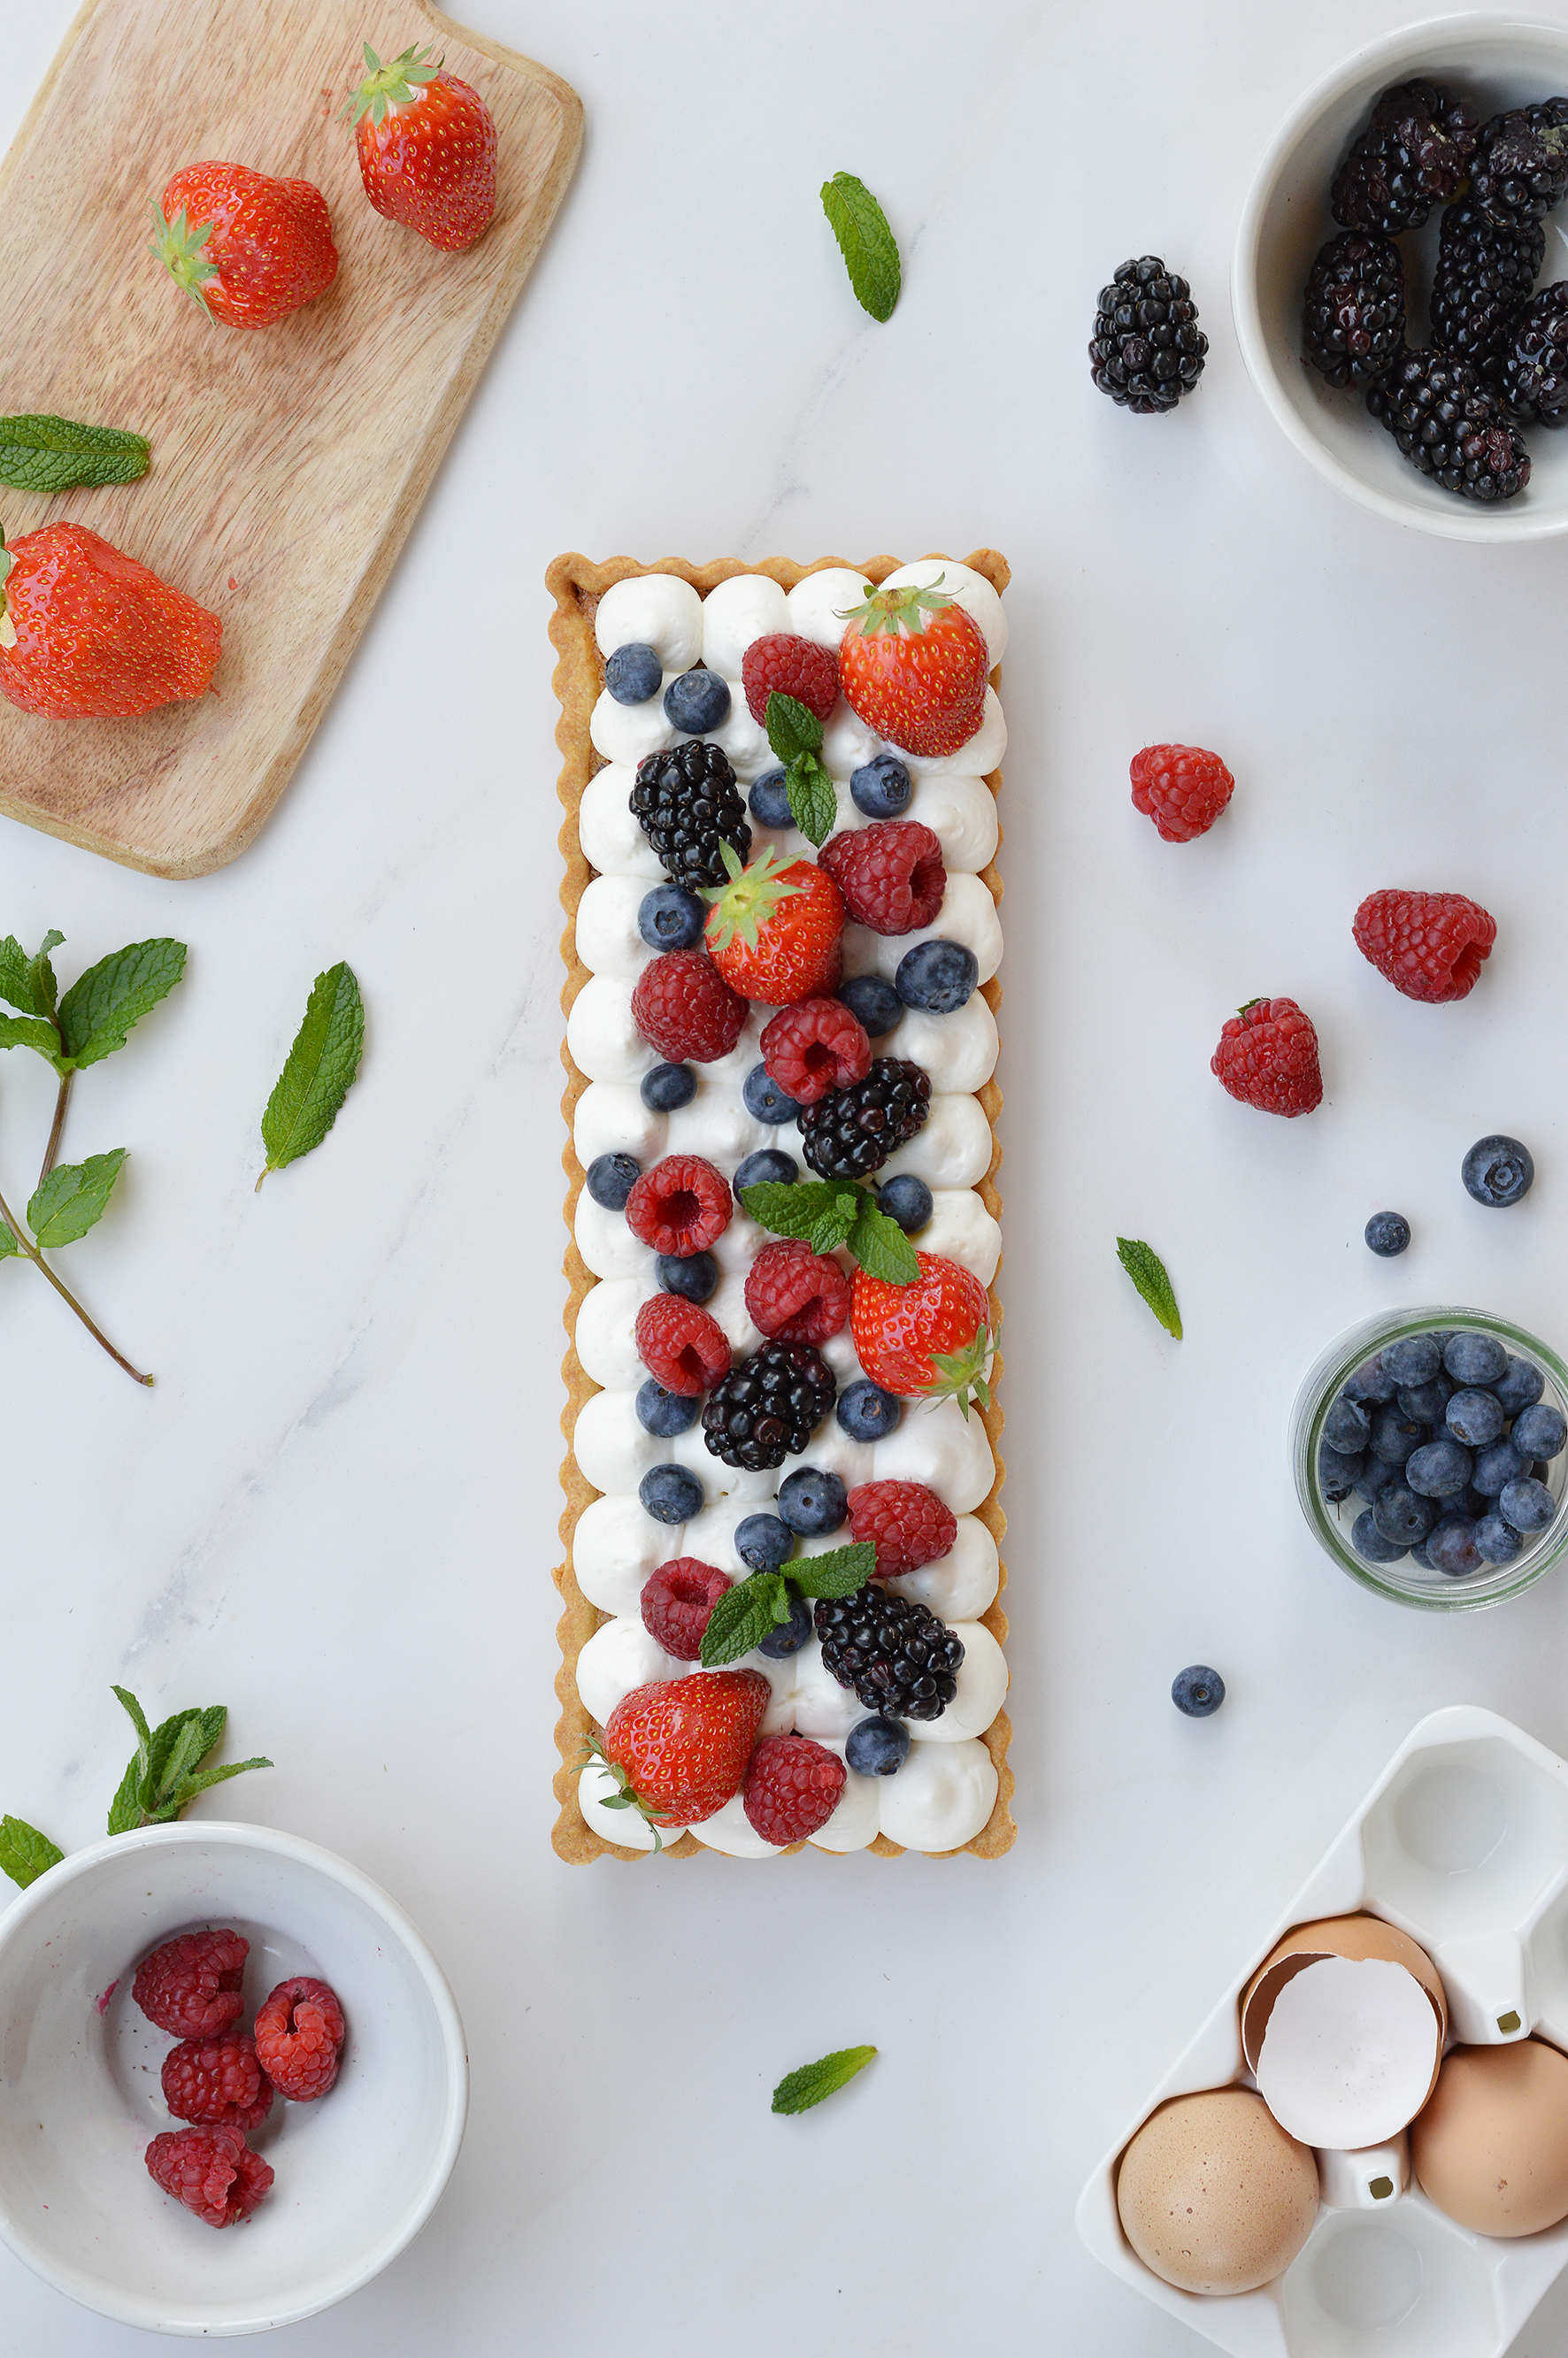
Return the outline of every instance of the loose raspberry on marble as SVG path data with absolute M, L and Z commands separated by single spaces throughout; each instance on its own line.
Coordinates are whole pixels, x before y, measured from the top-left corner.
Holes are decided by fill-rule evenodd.
M 244 2009 L 241 1987 L 249 1942 L 232 1929 L 217 1929 L 179 1935 L 149 1953 L 137 1966 L 133 1985 L 134 2000 L 156 2026 L 178 2038 L 200 2039 L 226 2031 Z
M 830 1089 L 847 1087 L 866 1077 L 871 1060 L 871 1042 L 863 1027 L 848 1007 L 837 999 L 815 996 L 785 1008 L 771 1020 L 761 1035 L 762 1058 L 769 1077 L 796 1103 L 814 1104 Z
M 838 654 L 806 638 L 785 633 L 773 633 L 752 642 L 742 657 L 742 683 L 748 708 L 758 726 L 765 726 L 767 699 L 770 692 L 783 693 L 807 707 L 820 719 L 827 720 L 839 694 Z
M 845 1762 L 821 1744 L 795 1734 L 764 1737 L 753 1750 L 743 1787 L 743 1809 L 755 1832 L 767 1842 L 783 1846 L 807 1837 L 825 1825 L 838 1806 L 846 1780 Z
M 1462 894 L 1387 889 L 1371 893 L 1361 903 L 1353 921 L 1353 936 L 1363 954 L 1402 995 L 1426 1004 L 1451 1003 L 1468 995 L 1496 938 L 1496 922 L 1483 907 Z
M 235 2126 L 205 2125 L 159 2134 L 146 2147 L 145 2160 L 150 2175 L 165 2191 L 214 2228 L 222 2228 L 250 2216 L 273 2184 L 275 2173 L 269 2164 L 249 2149 L 243 2134 Z
M 640 1610 L 643 1626 L 665 1652 L 681 1660 L 697 1660 L 702 1639 L 716 1601 L 734 1584 L 724 1572 L 695 1557 L 683 1555 L 656 1568 L 642 1588 Z
M 246 2133 L 257 2126 L 269 2112 L 275 2091 L 259 2065 L 254 2038 L 231 2032 L 209 2039 L 186 2040 L 173 2048 L 164 2061 L 161 2077 L 164 2100 L 173 2116 L 193 2123 L 230 2125 Z
M 805 1239 L 789 1239 L 767 1243 L 756 1256 L 746 1279 L 744 1298 L 748 1314 L 762 1334 L 770 1338 L 816 1346 L 841 1331 L 850 1313 L 850 1282 L 838 1263 L 828 1256 L 817 1255 Z
M 1199 747 L 1169 744 L 1146 747 L 1134 755 L 1130 767 L 1132 805 L 1153 820 L 1160 835 L 1165 841 L 1186 842 L 1206 832 L 1227 806 L 1234 790 L 1234 779 L 1220 757 Z
M 746 1022 L 748 1001 L 730 987 L 711 958 L 698 951 L 673 951 L 651 960 L 638 978 L 632 993 L 632 1012 L 638 1030 L 665 1060 L 674 1064 L 712 1062 L 727 1055 L 734 1046 Z
M 708 1249 L 730 1224 L 734 1201 L 728 1183 L 711 1163 L 694 1155 L 666 1156 L 634 1181 L 625 1202 L 625 1217 L 633 1233 L 657 1253 L 687 1256 Z
M 732 1350 L 726 1336 L 709 1312 L 683 1296 L 661 1292 L 641 1305 L 635 1322 L 636 1348 L 655 1380 L 665 1391 L 694 1399 L 710 1389 L 730 1369 Z
M 1225 1023 L 1210 1068 L 1230 1096 L 1257 1109 L 1292 1119 L 1315 1109 L 1323 1096 L 1317 1037 L 1310 1018 L 1289 998 L 1253 1000 Z
M 296 1976 L 277 1985 L 256 2013 L 254 2027 L 255 2050 L 263 2068 L 279 2093 L 296 2102 L 312 2101 L 329 2092 L 337 2077 L 345 2032 L 344 2017 L 331 1986 L 314 1977 Z
M 946 872 L 940 842 L 934 831 L 916 820 L 890 820 L 833 836 L 822 847 L 818 860 L 838 885 L 849 916 L 883 936 L 901 936 L 933 924 L 940 912 L 946 891 Z
M 950 1552 L 957 1536 L 957 1519 L 952 1509 L 926 1485 L 901 1480 L 879 1480 L 859 1486 L 848 1494 L 849 1531 L 855 1542 L 870 1541 L 877 1548 L 876 1578 L 888 1579 L 916 1569 Z

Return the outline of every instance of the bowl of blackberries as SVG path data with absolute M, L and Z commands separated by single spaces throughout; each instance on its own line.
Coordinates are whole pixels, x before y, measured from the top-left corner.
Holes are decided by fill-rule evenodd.
M 1301 1389 L 1293 1419 L 1292 1449 L 1297 1492 L 1310 1528 L 1328 1554 L 1363 1585 L 1397 1601 L 1437 1610 L 1465 1610 L 1498 1603 L 1532 1585 L 1568 1551 L 1568 1368 L 1548 1346 L 1505 1320 L 1467 1309 L 1434 1308 L 1384 1314 L 1357 1327 L 1325 1352 Z
M 1303 98 L 1271 144 L 1244 209 L 1233 265 L 1232 300 L 1245 363 L 1276 422 L 1313 465 L 1365 506 L 1414 528 L 1470 541 L 1539 538 L 1568 530 L 1568 26 L 1521 23 L 1472 13 L 1413 27 L 1367 46 Z

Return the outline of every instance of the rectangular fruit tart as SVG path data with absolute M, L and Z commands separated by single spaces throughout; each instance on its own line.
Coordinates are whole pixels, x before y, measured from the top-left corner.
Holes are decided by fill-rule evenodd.
M 564 1488 L 557 1851 L 567 1860 L 707 1848 L 746 1858 L 798 1850 L 1002 1854 L 1012 1843 L 997 1402 L 999 876 L 1004 560 L 985 549 L 962 561 L 654 565 L 562 557 L 550 568 L 565 816 L 568 1335 Z

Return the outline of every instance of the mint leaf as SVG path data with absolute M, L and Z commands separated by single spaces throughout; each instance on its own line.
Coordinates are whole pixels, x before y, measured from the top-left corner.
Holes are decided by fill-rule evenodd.
M 792 1560 L 788 1573 L 806 1598 L 836 1597 L 851 1595 L 873 1576 L 876 1567 L 876 1550 L 873 1542 L 860 1541 Z
M 63 1069 L 59 1033 L 49 1018 L 14 1015 L 0 1017 L 0 1049 L 28 1047 L 44 1056 L 58 1072 Z
M 27 1217 L 38 1246 L 54 1249 L 81 1238 L 102 1217 L 127 1152 L 119 1148 L 108 1153 L 92 1156 L 81 1164 L 58 1166 L 35 1192 L 28 1204 Z
M 34 1011 L 28 976 L 28 958 L 15 936 L 9 936 L 0 942 L 0 996 L 11 1005 L 29 1013 Z
M 776 1572 L 755 1574 L 726 1591 L 715 1603 L 702 1638 L 699 1659 L 703 1668 L 719 1668 L 752 1651 L 773 1626 L 789 1619 L 789 1605 L 784 1574 Z
M 807 751 L 790 763 L 785 772 L 785 788 L 791 814 L 798 828 L 819 849 L 837 824 L 837 796 L 830 775 L 814 753 Z
M 187 956 L 186 945 L 168 938 L 157 938 L 125 946 L 83 973 L 67 992 L 58 1013 L 64 1049 L 78 1069 L 97 1063 L 124 1044 L 131 1027 L 165 997 L 182 978 Z
M 1183 1337 L 1182 1321 L 1165 1266 L 1147 1242 L 1117 1238 L 1118 1259 L 1160 1324 L 1175 1340 Z
M 63 1857 L 63 1852 L 40 1832 L 24 1821 L 10 1815 L 0 1816 L 0 1871 L 24 1889 Z
M 863 308 L 881 323 L 890 319 L 901 291 L 901 265 L 896 243 L 879 201 L 857 177 L 840 171 L 821 187 L 821 200 L 846 264 L 853 291 Z
M 810 2108 L 846 2085 L 878 2054 L 875 2046 L 864 2045 L 833 2052 L 784 2076 L 773 2092 L 770 2111 L 776 2115 L 795 2115 Z
M 363 1044 L 363 1008 L 357 979 L 346 963 L 341 963 L 316 978 L 303 1021 L 262 1119 L 262 1132 L 268 1157 L 256 1188 L 266 1175 L 316 1148 L 330 1131 L 357 1073 Z
M 847 1240 L 851 1252 L 869 1276 L 891 1283 L 902 1285 L 914 1282 L 920 1275 L 917 1253 L 907 1234 L 866 1195 L 862 1197 L 855 1223 Z
M 741 1201 L 749 1217 L 773 1233 L 808 1240 L 816 1251 L 829 1251 L 847 1239 L 859 1218 L 863 1192 L 854 1185 L 818 1181 L 789 1183 L 762 1182 L 741 1191 Z
M 58 930 L 50 929 L 46 935 L 39 949 L 27 963 L 27 981 L 33 1012 L 51 1020 L 55 1017 L 58 988 L 49 957 L 50 951 L 63 943 L 65 937 Z
M 137 1725 L 138 1752 L 129 1764 L 109 1811 L 108 1831 L 113 1836 L 151 1823 L 171 1823 L 199 1793 L 250 1769 L 274 1765 L 263 1756 L 207 1770 L 199 1767 L 221 1739 L 227 1718 L 226 1706 L 191 1707 L 175 1714 L 150 1731 L 139 1703 L 128 1692 L 117 1686 L 113 1690 Z
M 171 1823 L 201 1792 L 243 1773 L 274 1765 L 270 1759 L 258 1756 L 242 1762 L 223 1765 L 216 1768 L 188 1776 L 172 1797 L 152 1812 L 148 1822 L 154 1823 Z
M 823 724 L 809 707 L 783 692 L 771 690 L 766 702 L 764 725 L 771 749 L 779 760 L 788 765 L 806 754 L 818 752 L 823 741 Z
M 107 1817 L 107 1833 L 112 1836 L 137 1829 L 145 1821 L 143 1807 L 143 1779 L 138 1759 L 132 1758 L 110 1806 Z
M 196 1709 L 184 1715 L 175 1741 L 152 1778 L 151 1815 L 156 1819 L 171 1799 L 188 1774 L 192 1773 L 202 1752 L 209 1747 L 204 1744 L 204 1714 Z
M 150 461 L 150 445 L 144 438 L 127 430 L 89 426 L 49 415 L 25 414 L 0 418 L 0 483 L 16 490 L 49 496 L 80 486 L 100 486 L 130 482 L 146 474 Z
M 4 1220 L 0 1220 L 0 1259 L 19 1256 L 20 1249 L 15 1235 Z

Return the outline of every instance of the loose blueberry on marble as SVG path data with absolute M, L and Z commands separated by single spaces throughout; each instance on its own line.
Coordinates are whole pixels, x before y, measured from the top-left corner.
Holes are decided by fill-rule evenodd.
M 646 1512 L 655 1520 L 667 1525 L 678 1525 L 695 1518 L 702 1509 L 705 1496 L 701 1483 L 689 1470 L 673 1464 L 651 1467 L 639 1483 L 639 1498 Z
M 1402 1337 L 1385 1348 L 1381 1356 L 1384 1370 L 1393 1378 L 1397 1386 L 1422 1385 L 1434 1379 L 1444 1363 L 1443 1348 L 1437 1337 L 1431 1334 L 1419 1334 Z
M 650 700 L 658 691 L 664 672 L 659 655 L 650 644 L 629 642 L 614 650 L 605 663 L 605 686 L 611 698 L 620 704 L 633 706 Z
M 851 773 L 849 785 L 852 801 L 864 815 L 876 821 L 898 817 L 906 810 L 913 794 L 913 783 L 905 765 L 891 753 L 884 752 Z
M 881 976 L 864 974 L 845 979 L 836 995 L 861 1024 L 870 1038 L 880 1038 L 895 1029 L 905 1010 L 892 983 Z
M 1498 1508 L 1504 1520 L 1521 1534 L 1533 1535 L 1545 1530 L 1555 1516 L 1557 1503 L 1545 1483 L 1532 1476 L 1523 1476 L 1505 1485 L 1498 1498 Z
M 733 1184 L 736 1196 L 752 1185 L 764 1184 L 793 1184 L 799 1176 L 799 1165 L 795 1159 L 781 1150 L 764 1149 L 756 1152 L 745 1158 L 736 1169 Z
M 641 1164 L 626 1152 L 610 1152 L 600 1155 L 589 1164 L 586 1176 L 586 1187 L 592 1200 L 605 1209 L 615 1211 L 623 1210 L 633 1186 L 641 1174 Z
M 769 1659 L 781 1660 L 798 1652 L 814 1632 L 814 1620 L 810 1606 L 795 1589 L 792 1583 L 789 1589 L 790 1617 L 786 1623 L 773 1625 L 758 1644 L 757 1650 Z
M 1516 1447 L 1531 1458 L 1549 1460 L 1561 1453 L 1568 1440 L 1568 1422 L 1555 1407 L 1542 1402 L 1527 1406 L 1516 1416 L 1510 1437 Z
M 1428 1384 L 1400 1387 L 1397 1398 L 1399 1409 L 1403 1415 L 1428 1423 L 1440 1423 L 1444 1421 L 1448 1401 L 1460 1388 L 1446 1375 L 1441 1373 Z
M 675 677 L 664 695 L 664 710 L 672 726 L 687 735 L 697 736 L 721 726 L 730 715 L 731 701 L 730 689 L 721 675 L 700 666 Z
M 643 938 L 651 947 L 662 952 L 693 947 L 701 941 L 706 915 L 705 904 L 695 892 L 669 882 L 652 888 L 643 898 L 638 910 L 638 928 Z
M 924 1181 L 912 1174 L 899 1174 L 882 1183 L 878 1196 L 879 1207 L 907 1234 L 916 1234 L 928 1224 L 934 1213 L 934 1199 L 931 1189 Z
M 1469 1482 L 1474 1466 L 1473 1452 L 1452 1439 L 1442 1438 L 1414 1448 L 1405 1465 L 1405 1480 L 1410 1488 L 1428 1498 L 1447 1499 L 1464 1490 Z
M 1449 1434 L 1465 1445 L 1477 1449 L 1487 1447 L 1501 1435 L 1505 1420 L 1502 1407 L 1491 1391 L 1477 1388 L 1467 1388 L 1455 1392 L 1446 1404 L 1445 1420 Z
M 1476 1540 L 1476 1524 L 1467 1518 L 1447 1514 L 1434 1525 L 1424 1542 L 1431 1568 L 1449 1577 L 1462 1577 L 1478 1571 L 1484 1560 Z
M 691 1429 L 699 1416 L 702 1404 L 700 1397 L 691 1398 L 669 1392 L 651 1376 L 643 1381 L 635 1397 L 635 1413 L 643 1429 L 657 1438 L 673 1438 Z
M 848 1515 L 846 1486 L 838 1473 L 807 1466 L 789 1475 L 779 1487 L 778 1515 L 793 1531 L 804 1536 L 828 1533 L 840 1528 Z
M 839 1395 L 835 1409 L 840 1427 L 851 1440 L 872 1442 L 884 1438 L 897 1428 L 903 1414 L 902 1401 L 863 1377 L 852 1381 Z
M 910 1731 L 902 1722 L 879 1714 L 857 1723 L 849 1732 L 845 1747 L 847 1765 L 856 1773 L 864 1776 L 887 1776 L 896 1773 L 907 1757 L 911 1744 Z
M 1320 1447 L 1318 1463 L 1319 1479 L 1323 1497 L 1329 1504 L 1338 1504 L 1352 1495 L 1357 1477 L 1362 1471 L 1364 1460 L 1361 1454 L 1346 1454 L 1325 1444 Z
M 1509 1437 L 1477 1452 L 1470 1486 L 1486 1499 L 1494 1500 L 1507 1483 L 1528 1475 L 1530 1469 L 1530 1461 Z
M 1423 1422 L 1405 1416 L 1398 1408 L 1383 1408 L 1372 1418 L 1370 1428 L 1370 1448 L 1374 1456 L 1395 1466 L 1402 1466 L 1414 1449 L 1424 1442 L 1427 1429 Z
M 653 1112 L 669 1112 L 680 1109 L 692 1101 L 697 1091 L 697 1076 L 688 1065 L 664 1062 L 653 1068 L 641 1079 L 640 1093 L 643 1102 Z
M 1444 1368 L 1462 1386 L 1489 1387 L 1505 1377 L 1509 1356 L 1503 1344 L 1494 1336 L 1469 1331 L 1459 1331 L 1449 1339 L 1443 1355 Z
M 663 1290 L 699 1304 L 707 1303 L 718 1288 L 720 1274 L 719 1266 L 712 1254 L 705 1250 L 684 1256 L 659 1254 L 655 1260 L 655 1271 L 658 1283 Z
M 1325 1418 L 1322 1437 L 1333 1449 L 1357 1455 L 1366 1447 L 1371 1435 L 1372 1422 L 1365 1408 L 1342 1395 L 1332 1402 Z
M 1520 1535 L 1505 1521 L 1501 1515 L 1494 1512 L 1477 1520 L 1474 1527 L 1474 1541 L 1479 1555 L 1487 1563 L 1503 1566 L 1515 1559 L 1523 1544 Z
M 795 1534 L 778 1516 L 759 1512 L 745 1517 L 736 1526 L 732 1542 L 741 1561 L 752 1571 L 765 1573 L 777 1570 L 789 1559 L 795 1545 Z
M 1402 1552 L 1424 1539 L 1438 1520 L 1438 1510 L 1431 1498 L 1415 1494 L 1408 1486 L 1395 1484 L 1380 1491 L 1373 1509 L 1373 1520 L 1380 1537 Z
M 1356 1552 L 1368 1562 L 1378 1563 L 1389 1563 L 1399 1560 L 1407 1552 L 1406 1549 L 1384 1539 L 1377 1528 L 1372 1511 L 1365 1511 L 1357 1518 L 1352 1527 L 1351 1541 Z
M 1171 1693 L 1175 1706 L 1187 1716 L 1201 1717 L 1211 1715 L 1224 1701 L 1226 1691 L 1224 1680 L 1208 1666 L 1193 1665 L 1180 1671 L 1173 1682 Z
M 1364 1232 L 1365 1241 L 1370 1250 L 1379 1257 L 1392 1258 L 1403 1253 L 1411 1242 L 1410 1222 L 1401 1215 L 1391 1210 L 1375 1213 L 1368 1221 Z
M 979 982 L 979 966 L 974 952 L 962 943 L 942 939 L 929 939 L 913 946 L 900 960 L 893 979 L 897 995 L 905 1005 L 932 1013 L 954 1013 L 968 1002 Z
M 764 770 L 752 784 L 748 799 L 750 812 L 760 825 L 775 829 L 787 829 L 795 824 L 787 795 L 785 770 L 781 764 Z
M 1534 1177 L 1533 1160 L 1528 1149 L 1519 1141 L 1504 1134 L 1492 1134 L 1478 1141 L 1465 1156 L 1462 1166 L 1463 1185 L 1476 1201 L 1491 1207 L 1506 1207 L 1518 1202 L 1529 1191 Z
M 1367 1406 L 1385 1405 L 1394 1401 L 1399 1388 L 1396 1379 L 1384 1367 L 1381 1354 L 1377 1354 L 1368 1360 L 1349 1378 L 1341 1389 L 1345 1394 Z
M 795 1119 L 802 1109 L 768 1075 L 764 1065 L 759 1064 L 748 1072 L 742 1084 L 741 1095 L 746 1109 L 755 1119 L 772 1126 L 781 1126 Z

